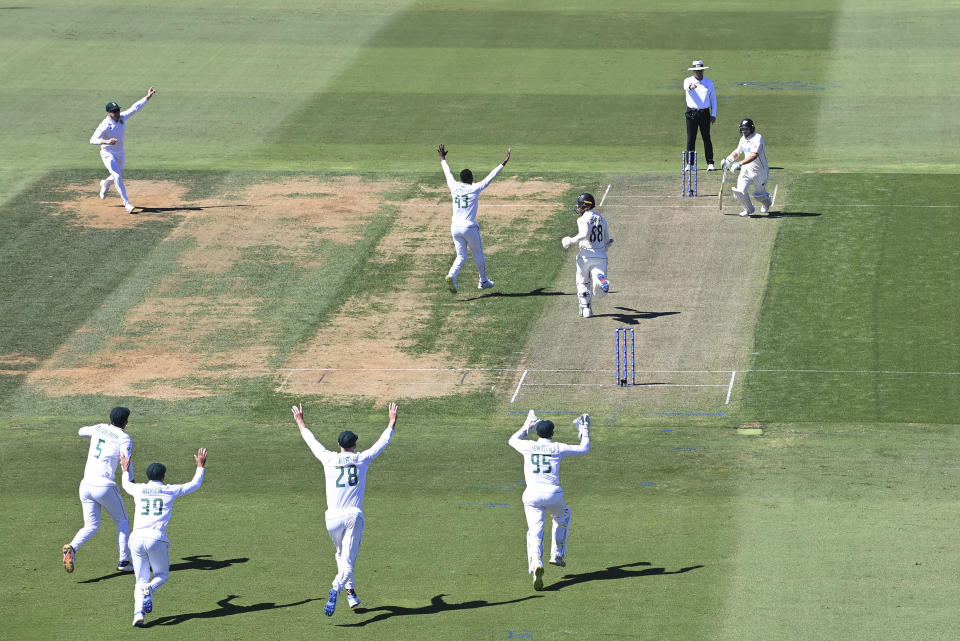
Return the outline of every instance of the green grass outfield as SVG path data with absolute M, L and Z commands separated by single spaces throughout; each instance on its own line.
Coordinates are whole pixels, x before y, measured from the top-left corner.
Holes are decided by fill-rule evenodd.
M 4 82 L 0 114 L 10 127 L 0 170 L 0 398 L 0 620 L 9 639 L 126 639 L 130 634 L 132 579 L 116 574 L 110 519 L 80 553 L 76 574 L 65 575 L 57 552 L 81 524 L 77 495 L 85 444 L 75 429 L 105 419 L 113 404 L 129 405 L 138 474 L 152 459 L 166 462 L 173 482 L 189 480 L 195 448 L 210 449 L 208 477 L 202 490 L 178 502 L 170 529 L 173 571 L 140 635 L 158 639 L 779 639 L 954 639 L 960 623 L 956 519 L 960 478 L 956 410 L 960 383 L 957 132 L 951 126 L 958 90 L 945 80 L 958 57 L 958 2 L 801 1 L 783 9 L 763 3 L 721 2 L 668 10 L 648 2 L 369 2 L 102 3 L 40 2 L 0 8 Z M 627 216 L 631 202 L 611 199 L 611 228 L 637 245 L 623 290 L 644 299 L 645 271 L 657 269 L 664 315 L 634 318 L 640 332 L 694 317 L 700 308 L 752 310 L 729 340 L 711 333 L 715 326 L 681 324 L 683 356 L 656 350 L 655 358 L 678 369 L 697 353 L 744 364 L 729 392 L 602 388 L 584 400 L 572 393 L 532 392 L 511 404 L 512 381 L 450 397 L 402 399 L 398 436 L 370 472 L 365 536 L 356 571 L 362 609 L 321 615 L 334 564 L 325 525 L 322 470 L 297 435 L 288 406 L 302 399 L 309 424 L 326 444 L 348 426 L 369 446 L 386 421 L 385 409 L 366 399 L 351 402 L 278 393 L 275 372 L 224 384 L 204 399 L 165 400 L 97 395 L 53 396 L 29 382 L 29 371 L 59 354 L 86 353 L 111 340 L 136 341 L 123 327 L 128 313 L 170 276 L 181 278 L 181 298 L 231 292 L 258 301 L 253 314 L 275 367 L 306 344 L 359 288 L 381 296 L 424 269 L 442 275 L 447 260 L 417 253 L 382 261 L 371 249 L 397 226 L 399 205 L 383 204 L 350 241 L 318 243 L 324 263 L 307 266 L 274 243 L 248 248 L 223 281 L 206 281 L 179 266 L 186 216 L 176 212 L 119 229 L 93 229 L 55 207 L 69 184 L 95 184 L 103 169 L 88 139 L 109 99 L 127 106 L 155 84 L 159 93 L 129 125 L 126 180 L 132 194 L 146 180 L 171 180 L 196 199 L 229 197 L 244 185 L 306 175 L 396 179 L 399 199 L 414 197 L 417 184 L 443 185 L 434 148 L 444 141 L 460 162 L 486 166 L 514 148 L 506 174 L 571 184 L 554 211 L 516 232 L 507 226 L 483 227 L 502 297 L 457 297 L 426 285 L 417 291 L 430 319 L 405 350 L 414 354 L 447 344 L 472 367 L 521 369 L 530 351 L 574 330 L 569 296 L 523 296 L 535 288 L 570 293 L 572 258 L 556 241 L 571 230 L 570 206 L 578 191 L 624 180 L 648 195 L 672 189 L 683 139 L 681 80 L 692 58 L 705 58 L 721 99 L 714 137 L 718 158 L 736 145 L 738 120 L 749 114 L 764 135 L 782 198 L 777 217 L 712 219 L 721 240 L 749 226 L 771 226 L 722 252 L 701 234 L 716 199 L 698 198 L 676 233 L 654 223 L 655 210 Z M 570 441 L 573 412 L 590 411 L 594 418 L 593 452 L 564 464 L 563 484 L 574 515 L 568 568 L 547 567 L 545 592 L 534 592 L 525 573 L 521 460 L 505 443 L 529 406 L 547 411 Z M 597 318 L 571 362 L 609 364 L 614 318 Z M 726 298 L 720 274 L 757 293 L 756 305 Z M 185 349 L 251 342 L 250 328 Z M 462 331 L 439 340 L 432 332 L 461 313 Z M 703 192 L 716 189 L 715 175 L 701 174 Z M 712 262 L 682 259 L 709 251 Z

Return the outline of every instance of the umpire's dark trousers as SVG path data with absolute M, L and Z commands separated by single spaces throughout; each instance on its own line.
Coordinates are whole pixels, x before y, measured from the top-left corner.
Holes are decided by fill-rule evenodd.
M 694 151 L 696 147 L 696 138 L 698 129 L 699 129 L 703 143 L 707 164 L 713 164 L 714 160 L 713 147 L 710 135 L 710 130 L 711 124 L 709 108 L 699 109 L 688 108 L 685 113 L 686 119 L 687 134 L 686 151 Z

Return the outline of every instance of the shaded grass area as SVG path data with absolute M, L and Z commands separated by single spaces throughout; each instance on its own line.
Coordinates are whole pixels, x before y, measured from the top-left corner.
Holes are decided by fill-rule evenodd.
M 754 370 L 815 370 L 811 372 L 753 372 L 748 376 L 745 402 L 764 420 L 792 419 L 882 422 L 953 423 L 960 387 L 960 320 L 960 256 L 955 242 L 958 226 L 956 200 L 960 190 L 960 178 L 952 175 L 887 175 L 833 174 L 802 176 L 797 187 L 802 197 L 790 201 L 789 209 L 819 216 L 783 216 L 755 345 Z M 919 192 L 927 197 L 920 203 L 914 198 Z

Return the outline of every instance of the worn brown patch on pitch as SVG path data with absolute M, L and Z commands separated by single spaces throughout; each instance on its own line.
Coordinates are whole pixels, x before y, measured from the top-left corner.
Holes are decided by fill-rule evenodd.
M 186 189 L 174 182 L 129 180 L 130 199 L 146 211 L 137 215 L 126 214 L 114 193 L 101 202 L 95 185 L 70 185 L 80 196 L 59 206 L 82 226 L 105 229 L 135 226 L 143 221 L 178 217 L 168 241 L 189 241 L 176 266 L 123 317 L 119 336 L 106 336 L 86 347 L 100 330 L 94 325 L 82 327 L 55 355 L 28 375 L 28 382 L 53 395 L 102 394 L 176 400 L 211 395 L 231 380 L 273 373 L 273 328 L 262 323 L 263 303 L 240 278 L 206 297 L 177 295 L 186 282 L 223 281 L 249 248 L 267 248 L 272 260 L 312 267 L 324 259 L 313 250 L 320 241 L 353 242 L 381 205 L 395 204 L 397 219 L 391 231 L 373 251 L 385 264 L 404 255 L 424 266 L 439 254 L 454 259 L 449 227 L 451 209 L 449 192 L 441 178 L 431 185 L 421 185 L 419 198 L 392 203 L 382 195 L 402 187 L 401 182 L 348 176 L 322 180 L 300 177 L 249 186 L 227 197 L 185 200 Z M 375 399 L 433 397 L 477 389 L 500 376 L 463 370 L 463 361 L 440 340 L 433 354 L 412 354 L 415 333 L 429 318 L 420 301 L 423 293 L 443 286 L 443 274 L 416 265 L 388 294 L 352 297 L 308 343 L 290 354 L 278 375 L 278 386 L 286 392 Z M 570 186 L 562 183 L 501 176 L 482 194 L 479 217 L 489 257 L 498 247 L 488 241 L 519 221 L 532 228 L 551 215 Z M 450 313 L 439 335 L 463 331 L 473 320 L 466 307 Z M 469 259 L 462 284 L 474 288 L 475 271 Z M 218 345 L 217 336 L 230 336 L 228 349 Z

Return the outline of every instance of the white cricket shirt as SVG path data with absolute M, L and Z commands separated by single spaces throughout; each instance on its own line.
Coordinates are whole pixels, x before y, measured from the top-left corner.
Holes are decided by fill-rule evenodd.
M 741 136 L 738 147 L 735 153 L 743 153 L 745 156 L 754 153 L 758 154 L 757 158 L 750 163 L 741 165 L 741 173 L 751 178 L 759 176 L 764 179 L 768 178 L 769 172 L 765 150 L 765 144 L 763 138 L 756 130 L 750 137 Z
M 467 184 L 455 180 L 446 161 L 440 160 L 453 201 L 453 210 L 451 228 L 465 228 L 475 225 L 478 211 L 478 196 L 496 177 L 502 171 L 504 164 L 500 164 L 481 181 L 477 183 Z
M 189 483 L 178 485 L 167 485 L 155 480 L 144 483 L 134 483 L 123 477 L 122 482 L 124 490 L 134 498 L 135 515 L 131 536 L 136 535 L 145 538 L 170 542 L 165 533 L 171 517 L 172 507 L 175 499 L 193 492 L 200 488 L 204 474 L 204 468 L 197 467 L 194 478 Z
M 309 430 L 301 429 L 301 435 L 313 454 L 323 465 L 326 484 L 327 516 L 333 516 L 342 512 L 362 512 L 366 483 L 367 473 L 370 463 L 382 453 L 391 440 L 394 430 L 388 426 L 370 449 L 360 452 L 335 452 L 325 449 Z
M 138 111 L 147 103 L 148 99 L 144 97 L 128 109 L 122 112 L 118 121 L 114 121 L 108 114 L 96 129 L 90 140 L 91 144 L 99 145 L 104 149 L 114 153 L 123 151 L 125 126 L 127 120 Z M 113 145 L 101 145 L 100 141 L 110 139 L 116 137 L 117 143 Z
M 536 441 L 523 440 L 525 429 L 521 428 L 509 438 L 508 444 L 523 455 L 524 463 L 524 474 L 527 487 L 559 487 L 559 475 L 561 458 L 568 456 L 577 456 L 587 454 L 590 448 L 589 435 L 582 437 L 579 445 L 571 445 L 554 442 L 550 439 L 540 438 Z
M 578 244 L 581 255 L 585 256 L 605 259 L 607 258 L 606 249 L 609 233 L 607 223 L 602 215 L 591 210 L 583 213 L 577 220 L 578 235 L 572 238 L 573 243 Z
M 100 486 L 115 485 L 114 475 L 118 465 L 121 454 L 129 458 L 132 450 L 132 440 L 128 434 L 120 428 L 109 424 L 98 424 L 79 428 L 78 435 L 91 439 L 84 472 L 83 482 L 89 485 Z M 129 477 L 132 478 L 132 470 Z
M 686 104 L 688 108 L 702 109 L 711 108 L 711 116 L 716 117 L 717 105 L 717 98 L 713 82 L 709 79 L 705 77 L 698 81 L 693 75 L 684 80 L 683 86 L 686 98 Z M 696 85 L 695 89 L 688 89 L 692 85 Z

